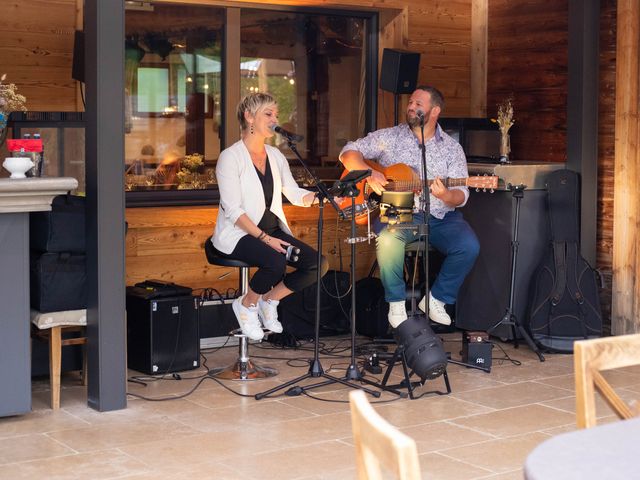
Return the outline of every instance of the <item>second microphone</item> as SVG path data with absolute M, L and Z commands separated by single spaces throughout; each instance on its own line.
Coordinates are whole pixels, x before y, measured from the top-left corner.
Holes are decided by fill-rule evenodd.
M 288 140 L 292 142 L 300 142 L 305 138 L 301 135 L 299 135 L 288 131 L 282 128 L 282 127 L 278 125 L 274 125 L 270 127 L 273 131 L 279 134 Z

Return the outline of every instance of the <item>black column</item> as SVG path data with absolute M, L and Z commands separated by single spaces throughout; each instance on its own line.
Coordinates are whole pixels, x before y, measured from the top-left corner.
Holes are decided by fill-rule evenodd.
M 581 254 L 595 267 L 596 255 L 597 192 L 598 141 L 598 123 L 599 27 L 600 0 L 569 0 L 569 27 L 567 133 L 567 168 L 581 173 Z
M 88 335 L 88 405 L 101 412 L 126 408 L 126 349 L 124 267 L 124 89 L 124 3 L 120 0 L 85 0 L 85 41 L 86 119 L 87 263 L 88 301 L 87 309 Z

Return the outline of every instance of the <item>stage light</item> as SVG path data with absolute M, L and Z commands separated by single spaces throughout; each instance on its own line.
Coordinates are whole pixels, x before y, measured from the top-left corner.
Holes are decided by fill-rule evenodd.
M 416 315 L 408 318 L 397 327 L 397 341 L 399 345 L 403 347 L 407 365 L 423 381 L 437 378 L 445 372 L 447 364 L 447 357 L 441 341 L 433 331 L 424 315 Z

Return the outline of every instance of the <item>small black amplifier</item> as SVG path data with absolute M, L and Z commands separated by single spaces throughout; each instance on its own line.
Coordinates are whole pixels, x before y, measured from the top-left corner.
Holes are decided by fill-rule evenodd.
M 198 300 L 190 295 L 185 295 L 161 298 L 148 298 L 142 289 L 133 289 L 129 287 L 127 291 L 126 305 L 127 309 L 127 339 L 128 367 L 147 374 L 157 375 L 197 368 L 200 364 L 200 354 L 198 312 Z
M 489 340 L 489 335 L 485 332 L 473 331 L 463 332 L 462 355 L 462 361 L 468 364 L 483 367 L 488 370 L 492 365 L 492 351 L 493 345 Z

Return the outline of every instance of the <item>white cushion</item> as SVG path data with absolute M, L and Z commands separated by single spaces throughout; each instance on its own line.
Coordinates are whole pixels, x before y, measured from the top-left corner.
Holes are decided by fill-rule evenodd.
M 34 325 L 40 329 L 45 329 L 60 326 L 86 326 L 86 309 L 82 309 L 78 310 L 73 310 L 43 313 L 36 310 L 31 310 L 31 320 Z

